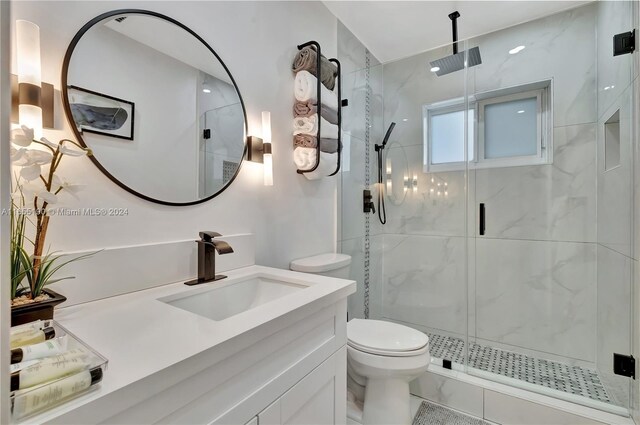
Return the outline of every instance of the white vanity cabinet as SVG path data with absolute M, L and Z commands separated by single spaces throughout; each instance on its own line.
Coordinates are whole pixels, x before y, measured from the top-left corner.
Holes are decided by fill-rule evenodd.
M 257 417 L 258 425 L 324 425 L 345 423 L 346 419 L 345 405 L 346 401 L 346 348 L 343 347 L 264 410 Z
M 236 425 L 315 424 L 344 424 L 346 420 L 346 298 L 355 288 L 348 281 L 344 287 L 247 330 L 219 344 L 134 382 L 111 393 L 95 396 L 75 408 L 42 421 L 46 423 L 172 424 L 232 424 Z M 104 384 L 108 385 L 109 373 L 108 369 Z

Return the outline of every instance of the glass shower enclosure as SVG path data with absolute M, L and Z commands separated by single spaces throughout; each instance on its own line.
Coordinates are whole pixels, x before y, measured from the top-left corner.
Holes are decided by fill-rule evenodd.
M 340 250 L 353 256 L 352 278 L 358 281 L 358 292 L 349 302 L 349 316 L 376 318 L 405 324 L 429 334 L 432 362 L 491 380 L 626 416 L 630 405 L 630 378 L 613 373 L 614 354 L 632 354 L 633 268 L 637 257 L 633 244 L 633 55 L 612 56 L 612 36 L 633 28 L 634 2 L 611 2 L 600 1 L 458 43 L 466 64 L 461 70 L 438 76 L 437 60 L 453 54 L 451 44 L 381 65 L 365 50 L 366 60 L 344 75 L 349 107 L 345 108 L 346 158 L 340 186 Z M 362 188 L 385 193 L 387 221 L 383 226 L 374 215 L 364 216 L 360 208 Z M 392 122 L 397 123 L 385 150 L 382 185 L 378 185 L 373 146 Z M 343 28 L 344 52 L 358 52 L 347 30 Z M 468 51 L 478 49 L 482 63 L 472 65 Z

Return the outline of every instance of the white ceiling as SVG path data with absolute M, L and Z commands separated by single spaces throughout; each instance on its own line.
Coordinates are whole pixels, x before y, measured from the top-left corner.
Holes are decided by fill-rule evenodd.
M 590 1 L 538 1 L 522 0 L 500 1 L 424 1 L 323 1 L 328 8 L 382 63 L 410 56 L 452 42 L 451 22 L 447 15 L 456 10 L 462 15 L 458 20 L 458 31 L 459 39 L 466 39 L 556 13 L 560 11 L 579 6 Z

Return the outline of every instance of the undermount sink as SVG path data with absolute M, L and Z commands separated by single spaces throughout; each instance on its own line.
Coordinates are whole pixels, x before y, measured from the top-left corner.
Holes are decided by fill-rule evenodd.
M 205 284 L 196 290 L 158 299 L 167 304 L 216 321 L 220 321 L 297 292 L 309 286 L 258 276 L 235 282 L 219 282 L 211 284 Z

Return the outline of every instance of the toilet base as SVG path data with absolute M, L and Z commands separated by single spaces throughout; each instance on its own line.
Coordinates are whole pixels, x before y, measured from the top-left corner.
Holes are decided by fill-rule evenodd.
M 390 379 L 368 379 L 366 387 L 362 423 L 366 425 L 386 425 L 390 424 L 405 425 L 410 425 L 412 420 L 410 410 L 410 399 L 409 382 L 405 379 Z

